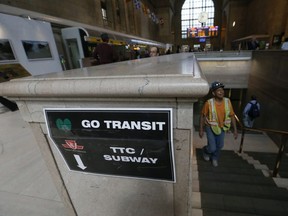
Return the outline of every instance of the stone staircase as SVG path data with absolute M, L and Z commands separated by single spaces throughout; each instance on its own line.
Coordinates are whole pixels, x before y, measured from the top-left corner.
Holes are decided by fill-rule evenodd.
M 275 165 L 275 160 L 277 156 L 277 154 L 275 153 L 270 153 L 252 152 L 246 152 L 247 155 L 253 158 L 258 161 L 262 164 L 265 164 L 268 168 L 269 170 L 273 170 Z M 279 168 L 279 174 L 278 172 L 279 177 L 284 178 L 288 178 L 288 158 L 287 154 L 283 156 L 282 157 L 281 164 Z
M 195 150 L 193 165 L 193 199 L 192 204 L 193 208 L 192 212 L 193 216 L 261 216 L 288 216 L 288 199 L 287 180 L 285 178 L 281 188 L 276 184 L 278 178 L 271 178 L 271 163 L 274 166 L 276 155 L 277 154 L 248 152 L 240 154 L 230 150 L 222 150 L 218 167 L 213 167 L 210 162 L 207 162 L 202 159 L 202 152 L 200 148 Z M 282 169 L 282 175 L 286 175 L 284 169 Z M 286 166 L 286 173 L 288 173 L 288 166 Z M 284 161 L 288 160 L 286 155 Z

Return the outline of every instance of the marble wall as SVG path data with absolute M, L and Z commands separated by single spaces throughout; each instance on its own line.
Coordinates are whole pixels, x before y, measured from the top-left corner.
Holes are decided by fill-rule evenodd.
M 288 123 L 287 125 L 288 113 L 287 111 L 288 107 L 288 102 L 287 98 L 288 88 L 288 76 L 287 72 L 288 64 L 288 51 L 253 51 L 252 66 L 251 72 L 249 77 L 248 88 L 247 101 L 252 94 L 257 96 L 259 101 L 261 105 L 261 115 L 255 122 L 255 127 L 272 129 L 279 130 L 288 131 Z

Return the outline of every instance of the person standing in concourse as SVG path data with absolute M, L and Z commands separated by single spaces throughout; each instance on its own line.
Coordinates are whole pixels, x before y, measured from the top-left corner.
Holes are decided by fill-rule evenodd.
M 204 128 L 207 136 L 207 145 L 203 147 L 203 157 L 205 161 L 212 161 L 212 165 L 217 168 L 221 149 L 223 148 L 224 144 L 225 133 L 229 130 L 232 122 L 234 139 L 237 139 L 238 134 L 236 126 L 236 122 L 235 115 L 231 102 L 229 98 L 224 97 L 224 85 L 221 83 L 216 81 L 211 84 L 211 89 L 213 97 L 205 102 L 201 112 L 200 119 L 199 137 L 202 138 L 204 134 Z
M 93 57 L 97 60 L 98 64 L 106 64 L 114 62 L 114 52 L 112 46 L 108 44 L 109 40 L 109 38 L 108 34 L 105 33 L 101 34 L 101 38 L 103 42 L 104 43 L 98 44 L 93 53 Z
M 150 48 L 150 54 L 149 52 L 150 57 L 154 57 L 159 56 L 159 48 L 154 46 Z

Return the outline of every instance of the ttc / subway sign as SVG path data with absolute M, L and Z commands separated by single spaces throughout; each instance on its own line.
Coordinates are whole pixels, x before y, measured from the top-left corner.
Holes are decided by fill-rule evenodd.
M 76 109 L 46 108 L 44 111 L 49 136 L 58 149 L 70 170 L 79 171 L 87 173 L 139 178 L 159 180 L 175 182 L 175 172 L 173 146 L 172 127 L 172 109 Z

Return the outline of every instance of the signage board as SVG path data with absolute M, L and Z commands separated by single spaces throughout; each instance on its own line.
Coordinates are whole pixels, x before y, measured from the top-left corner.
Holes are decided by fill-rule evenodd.
M 45 108 L 44 111 L 48 135 L 56 146 L 70 170 L 88 173 L 126 177 L 167 181 L 176 182 L 175 173 L 172 130 L 172 109 L 85 109 Z
M 204 26 L 202 27 L 195 27 L 187 28 L 187 37 L 189 38 L 210 37 L 214 37 L 218 36 L 218 26 Z

